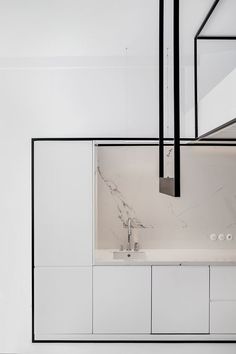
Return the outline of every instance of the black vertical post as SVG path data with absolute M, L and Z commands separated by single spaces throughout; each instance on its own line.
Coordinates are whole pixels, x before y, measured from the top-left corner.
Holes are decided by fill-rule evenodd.
M 32 232 L 31 237 L 32 235 L 31 242 L 31 253 L 32 251 L 31 257 L 32 255 L 31 262 L 31 276 L 32 296 L 32 314 L 31 318 L 32 322 L 32 342 L 34 342 L 34 294 L 34 141 L 32 138 L 31 143 L 31 230 Z
M 180 61 L 179 18 L 179 0 L 172 0 L 173 4 L 173 78 L 174 92 L 173 91 L 174 116 L 174 177 L 164 177 L 164 101 L 164 0 L 160 0 L 160 9 L 159 42 L 159 61 L 159 72 L 160 76 L 159 81 L 159 90 L 160 88 L 159 97 L 160 100 L 159 105 L 159 152 L 159 192 L 175 197 L 180 197 Z
M 164 0 L 159 0 L 159 178 L 164 177 Z
M 198 47 L 197 37 L 195 37 L 194 40 L 194 91 L 195 107 L 194 105 L 195 111 L 195 138 L 199 137 L 198 136 L 198 103 L 197 105 L 198 99 L 198 81 L 197 79 L 198 75 L 197 64 L 198 66 L 197 59 L 197 53 Z
M 173 50 L 174 56 L 173 54 L 174 66 L 174 191 L 175 197 L 180 197 L 180 50 L 179 46 L 180 42 L 179 37 L 179 0 L 174 0 L 173 17 L 173 31 L 174 29 L 173 38 Z

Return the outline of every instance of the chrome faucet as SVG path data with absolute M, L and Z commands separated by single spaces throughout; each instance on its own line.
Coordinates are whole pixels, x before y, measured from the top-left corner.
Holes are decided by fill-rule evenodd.
M 132 228 L 132 226 L 131 222 L 132 224 L 132 219 L 130 218 L 129 217 L 127 222 L 128 232 L 128 239 L 127 250 L 130 251 L 132 250 L 131 245 Z

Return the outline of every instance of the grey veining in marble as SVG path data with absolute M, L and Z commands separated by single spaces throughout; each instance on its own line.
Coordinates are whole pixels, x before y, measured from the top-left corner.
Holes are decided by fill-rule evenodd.
M 123 225 L 123 227 L 127 228 L 128 226 L 128 219 L 130 218 L 132 221 L 132 227 L 135 228 L 139 228 L 144 229 L 149 228 L 153 228 L 153 226 L 152 225 L 148 225 L 143 222 L 136 217 L 136 213 L 133 207 L 127 203 L 117 184 L 114 181 L 107 179 L 101 171 L 101 169 L 99 166 L 97 167 L 98 175 L 102 180 L 108 189 L 110 193 L 116 204 L 117 212 L 117 216 Z
M 158 168 L 158 148 L 153 146 L 133 146 L 125 147 L 116 146 L 112 147 L 98 147 L 97 197 L 97 246 L 101 249 L 118 248 L 127 238 L 127 220 L 130 216 L 135 222 L 134 236 L 140 243 L 143 248 L 150 249 L 157 248 L 172 249 L 176 248 L 187 249 L 236 249 L 236 163 L 236 147 L 218 147 L 194 146 L 181 148 L 181 198 L 174 198 L 159 193 Z M 233 241 L 211 241 L 209 236 L 213 233 L 217 235 L 222 233 L 226 235 L 229 233 L 233 235 Z M 173 151 L 173 147 L 166 147 L 165 156 L 169 163 L 171 169 Z

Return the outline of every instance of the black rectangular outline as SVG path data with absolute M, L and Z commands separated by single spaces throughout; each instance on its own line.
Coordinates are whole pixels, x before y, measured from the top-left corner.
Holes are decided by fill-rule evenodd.
M 227 126 L 232 125 L 231 120 L 228 122 L 210 131 L 203 134 L 203 135 L 199 136 L 198 129 L 199 114 L 198 113 L 198 67 L 197 63 L 198 47 L 198 40 L 236 40 L 236 36 L 222 36 L 218 35 L 214 36 L 201 35 L 201 33 L 203 29 L 214 12 L 214 11 L 221 0 L 215 0 L 212 6 L 206 16 L 204 20 L 196 34 L 194 38 L 194 95 L 195 125 L 195 138 L 201 140 L 214 132 L 218 131 L 222 128 L 224 128 Z M 225 138 L 227 139 L 212 139 L 212 141 L 236 141 L 236 137 L 235 139 L 229 138 Z M 209 140 L 211 140 L 210 137 Z
M 206 340 L 137 340 L 41 340 L 35 339 L 35 314 L 34 307 L 35 303 L 34 298 L 35 297 L 34 290 L 34 271 L 35 267 L 34 260 L 35 262 L 34 255 L 35 248 L 34 237 L 34 169 L 34 143 L 38 141 L 104 141 L 108 141 L 108 146 L 124 146 L 122 143 L 113 145 L 109 144 L 109 141 L 134 141 L 134 145 L 135 146 L 140 145 L 135 142 L 140 141 L 156 141 L 156 144 L 145 144 L 141 143 L 140 146 L 159 146 L 159 139 L 157 138 L 99 138 L 93 137 L 95 138 L 32 138 L 31 141 L 31 227 L 31 253 L 31 280 L 32 310 L 31 314 L 32 326 L 32 343 L 150 343 L 148 344 L 155 343 L 236 343 L 236 340 L 210 340 L 206 338 Z M 193 143 L 198 141 L 194 138 L 184 138 L 180 141 L 192 141 L 192 143 L 186 144 L 180 144 L 181 146 L 186 147 L 192 146 L 196 147 L 203 146 L 205 147 L 210 146 L 220 147 L 223 146 L 234 147 L 236 146 L 236 142 L 231 144 L 227 143 L 221 143 L 223 144 L 207 142 L 203 144 L 201 143 Z M 124 144 L 127 146 L 132 146 L 132 144 Z M 100 145 L 105 147 L 105 144 Z M 172 143 L 167 145 L 172 146 Z M 204 141 L 208 141 L 207 139 Z

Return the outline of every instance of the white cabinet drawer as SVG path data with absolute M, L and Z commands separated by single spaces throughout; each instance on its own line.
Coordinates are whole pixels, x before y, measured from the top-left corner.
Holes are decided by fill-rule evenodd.
M 93 273 L 93 333 L 98 334 L 142 334 L 151 332 L 151 266 L 95 266 Z
M 211 302 L 210 309 L 210 333 L 215 334 L 235 334 L 236 332 L 236 301 L 213 301 L 215 302 Z
M 209 333 L 209 268 L 204 266 L 154 266 L 152 272 L 152 333 L 167 334 L 178 334 L 183 333 L 187 334 L 194 333 Z
M 210 269 L 210 296 L 211 300 L 236 300 L 236 267 L 234 266 L 212 266 Z

